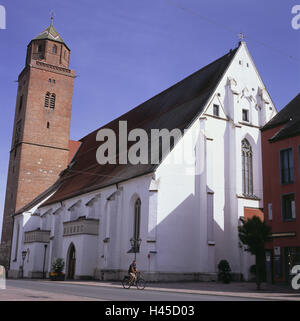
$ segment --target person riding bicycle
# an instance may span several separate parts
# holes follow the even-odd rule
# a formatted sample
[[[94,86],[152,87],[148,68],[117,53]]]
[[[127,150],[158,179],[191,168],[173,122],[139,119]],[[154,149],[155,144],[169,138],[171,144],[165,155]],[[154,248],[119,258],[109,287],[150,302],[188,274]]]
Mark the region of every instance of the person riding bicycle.
[[[131,280],[135,286],[136,283],[136,279],[137,279],[136,275],[138,271],[136,267],[136,262],[134,259],[133,261],[130,265],[128,271],[129,276],[130,276]]]

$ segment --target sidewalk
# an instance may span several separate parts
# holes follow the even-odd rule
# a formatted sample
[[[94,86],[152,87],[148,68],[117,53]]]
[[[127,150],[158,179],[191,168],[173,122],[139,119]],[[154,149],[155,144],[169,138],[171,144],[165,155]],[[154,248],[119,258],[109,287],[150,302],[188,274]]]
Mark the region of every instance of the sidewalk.
[[[294,291],[287,286],[283,285],[270,285],[265,283],[261,285],[261,290],[257,292],[255,283],[241,282],[234,282],[227,284],[216,282],[183,282],[173,283],[147,283],[145,290],[183,293],[200,294],[218,296],[228,296],[246,298],[277,300],[300,301],[300,291]],[[61,283],[89,285],[92,286],[122,288],[121,282],[95,281],[58,281]],[[54,281],[44,281],[47,282],[56,282]]]

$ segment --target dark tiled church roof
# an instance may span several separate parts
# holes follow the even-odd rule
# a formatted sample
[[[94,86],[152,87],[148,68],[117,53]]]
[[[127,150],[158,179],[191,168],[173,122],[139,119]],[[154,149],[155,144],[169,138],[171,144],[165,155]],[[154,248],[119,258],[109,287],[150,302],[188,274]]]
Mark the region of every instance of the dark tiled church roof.
[[[294,136],[300,134],[300,93],[289,103],[275,116],[261,129],[263,131],[274,128],[278,126],[283,127],[269,140],[275,141]]]
[[[118,133],[119,121],[128,121],[128,132],[135,128],[142,128],[149,134],[152,129],[161,129],[165,128],[170,130],[177,128],[183,131],[199,116],[234,57],[238,49],[238,47],[227,54],[198,71],[166,90],[102,127],[112,129],[118,138]],[[67,169],[61,174],[60,181],[60,186],[57,191],[44,205],[50,204],[84,193],[153,172],[157,166],[152,164],[143,165],[121,164],[115,165],[111,164],[99,165],[96,159],[96,152],[101,143],[96,141],[97,129],[80,140],[82,143],[74,159]],[[162,151],[162,157],[166,155],[166,151]]]

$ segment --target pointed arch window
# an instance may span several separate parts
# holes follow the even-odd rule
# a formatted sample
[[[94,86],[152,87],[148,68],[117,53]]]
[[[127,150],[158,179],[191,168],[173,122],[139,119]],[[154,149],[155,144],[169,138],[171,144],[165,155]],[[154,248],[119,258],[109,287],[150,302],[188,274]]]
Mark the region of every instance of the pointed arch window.
[[[242,142],[242,174],[243,190],[243,194],[247,196],[253,196],[253,157],[252,148],[250,144],[246,138]]]
[[[45,96],[45,107],[48,108],[49,106],[50,94],[48,91]]]
[[[139,244],[138,240],[140,239],[140,231],[141,213],[141,200],[138,198],[135,203],[134,208],[134,216],[133,235],[133,240],[135,240],[136,253],[137,252],[139,252]]]
[[[50,99],[50,108],[54,109],[55,108],[55,104],[56,96],[54,93],[52,93]]]

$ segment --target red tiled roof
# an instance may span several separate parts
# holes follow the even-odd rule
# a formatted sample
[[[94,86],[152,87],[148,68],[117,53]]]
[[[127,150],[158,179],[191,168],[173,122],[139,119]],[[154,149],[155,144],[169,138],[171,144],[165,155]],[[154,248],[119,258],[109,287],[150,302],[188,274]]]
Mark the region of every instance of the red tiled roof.
[[[262,210],[263,209],[255,208],[249,208],[245,207],[244,210],[244,216],[246,220],[250,219],[254,216],[255,216],[259,217],[262,222],[264,221],[264,214]]]

